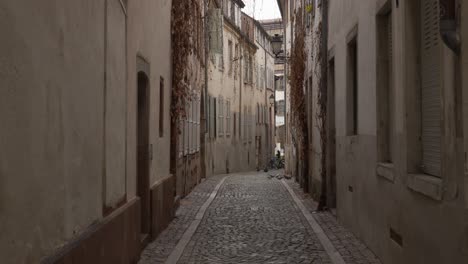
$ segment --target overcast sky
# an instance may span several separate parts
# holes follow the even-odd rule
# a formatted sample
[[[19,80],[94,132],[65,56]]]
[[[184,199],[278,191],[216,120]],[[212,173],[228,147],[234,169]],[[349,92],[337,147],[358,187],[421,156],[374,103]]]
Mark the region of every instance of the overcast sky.
[[[278,7],[277,0],[243,0],[246,5],[243,10],[245,13],[253,17],[258,20],[277,18],[280,18],[281,16],[280,12]],[[255,10],[255,15],[254,12],[254,8]]]

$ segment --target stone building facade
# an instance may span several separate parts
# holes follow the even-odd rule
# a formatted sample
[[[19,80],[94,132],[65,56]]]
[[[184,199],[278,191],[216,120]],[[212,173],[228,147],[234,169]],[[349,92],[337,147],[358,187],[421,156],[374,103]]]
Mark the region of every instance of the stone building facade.
[[[267,47],[257,45],[256,34],[257,22],[240,11],[244,6],[243,1],[231,0],[224,1],[212,1],[210,8],[211,19],[210,25],[208,73],[209,74],[206,104],[206,108],[207,132],[205,138],[205,157],[206,175],[210,175],[258,169],[263,169],[267,162],[269,154],[268,149],[273,149],[268,141],[269,135],[274,131],[268,119],[268,103],[267,99],[273,88],[272,83],[268,83],[268,78],[274,78],[267,74],[267,70],[273,68],[273,61]]]
[[[170,172],[169,159],[170,141],[171,49],[171,1],[152,1],[89,0],[83,1],[3,1],[0,5],[0,27],[5,36],[0,43],[0,47],[7,52],[0,55],[0,118],[2,125],[0,147],[3,151],[0,160],[0,201],[0,253],[3,263],[68,263],[72,260],[81,263],[135,263],[142,247],[165,227],[172,217],[174,200],[174,177]]]
[[[202,122],[203,106],[202,102],[205,91],[206,83],[206,76],[205,67],[206,63],[205,34],[206,22],[203,18],[205,14],[205,0],[174,0],[173,5],[178,4],[185,7],[179,11],[184,12],[184,19],[193,36],[189,37],[183,33],[179,37],[184,39],[184,41],[189,41],[192,51],[187,60],[182,60],[188,76],[184,84],[188,86],[188,93],[184,107],[184,115],[177,116],[173,113],[171,126],[171,173],[175,175],[176,185],[176,203],[181,198],[187,195],[201,180],[204,175],[202,155],[202,141],[204,138],[204,131]],[[179,95],[175,88],[173,90],[173,100]],[[173,56],[178,56],[177,51],[178,47],[173,47]],[[179,34],[175,28],[173,22],[173,34]],[[176,112],[173,107],[170,112]],[[189,4],[189,7],[183,6]]]
[[[308,191],[319,201],[325,198],[327,207],[336,207],[338,219],[366,243],[384,263],[464,263],[468,261],[467,160],[466,162],[467,136],[465,77],[468,72],[466,50],[468,6],[462,1],[451,0],[445,1],[431,0],[399,1],[381,0],[351,1],[340,0],[334,1],[284,1],[278,0],[282,13],[286,30],[299,14],[307,20],[308,12],[298,13],[299,9],[313,12],[310,27],[312,39],[306,40],[307,62],[304,87],[307,92],[310,140]],[[327,69],[326,79],[327,109],[325,150],[316,142],[322,139],[313,122],[318,110],[316,106],[320,77],[316,76],[317,54],[321,51],[328,61],[318,67],[324,78],[323,66]],[[296,175],[297,152],[286,147],[287,172]],[[314,32],[321,28],[326,39],[326,53],[314,45]],[[457,42],[456,34],[461,41],[460,52],[453,51],[447,43]],[[447,14],[455,17],[450,24],[443,20]],[[319,174],[324,171],[326,176],[325,185]],[[325,168],[319,158],[325,154]],[[446,30],[455,25],[451,36]],[[444,41],[442,34],[448,37],[449,41]],[[293,24],[291,31],[297,30]]]
[[[466,19],[467,5],[461,1],[440,1],[434,0],[400,1],[368,0],[358,4],[347,1],[329,1],[329,17],[342,19],[330,19],[328,45],[329,77],[329,89],[335,92],[334,101],[336,132],[336,165],[338,218],[364,240],[385,263],[464,263],[468,261],[468,223],[466,173],[466,131],[465,92],[460,77],[466,75],[468,69],[460,63],[466,55],[466,23],[460,23],[460,19]],[[461,35],[463,46],[460,55],[450,50],[441,37],[441,4],[454,4],[455,8],[457,30]]]

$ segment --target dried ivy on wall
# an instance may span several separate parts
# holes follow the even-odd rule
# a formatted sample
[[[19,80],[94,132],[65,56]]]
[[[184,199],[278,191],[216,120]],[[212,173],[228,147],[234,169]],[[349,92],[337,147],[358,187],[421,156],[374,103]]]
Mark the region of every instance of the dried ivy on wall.
[[[186,117],[186,104],[191,95],[190,86],[192,71],[189,61],[191,55],[198,55],[202,51],[195,49],[201,44],[200,35],[204,34],[198,30],[201,22],[200,13],[200,8],[197,0],[173,0],[172,11],[172,33],[172,58],[173,62],[172,77],[172,92],[171,115],[171,120],[178,128],[179,122],[176,122]]]
[[[291,125],[293,137],[295,137],[294,143],[299,151],[298,157],[301,162],[303,175],[301,176],[304,181],[304,187],[308,188],[307,184],[308,176],[308,147],[309,143],[306,106],[306,99],[304,91],[304,78],[306,58],[305,45],[305,33],[302,15],[297,15],[295,18],[294,42],[293,44],[290,62],[291,68],[290,78],[289,80],[291,89],[290,93],[291,99]],[[299,8],[295,14],[302,14],[302,8]]]

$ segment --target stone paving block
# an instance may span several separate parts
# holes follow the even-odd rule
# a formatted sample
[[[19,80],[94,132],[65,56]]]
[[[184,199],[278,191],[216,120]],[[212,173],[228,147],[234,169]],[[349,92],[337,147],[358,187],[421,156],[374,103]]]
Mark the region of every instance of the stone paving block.
[[[215,198],[207,209],[200,224],[188,243],[179,259],[178,263],[188,264],[195,263],[250,263],[308,263],[326,264],[332,262],[307,220],[302,213],[281,181],[275,178],[270,179],[267,174],[253,172],[228,175],[225,181],[221,186]],[[161,235],[144,250],[139,264],[164,263],[194,219],[198,211],[208,198],[215,187],[225,175],[220,175],[208,179],[196,187],[192,193],[182,200],[175,219]],[[380,263],[372,252],[348,231],[339,225],[333,215],[327,212],[322,213],[313,213],[313,217],[320,225],[334,246],[341,254],[346,263]],[[302,192],[298,185],[289,179],[287,182],[308,209],[312,212],[315,208],[316,204],[310,197]]]

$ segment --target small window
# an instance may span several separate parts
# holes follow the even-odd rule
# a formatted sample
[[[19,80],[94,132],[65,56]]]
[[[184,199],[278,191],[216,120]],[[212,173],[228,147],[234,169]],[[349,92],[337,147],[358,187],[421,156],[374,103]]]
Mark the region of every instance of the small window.
[[[231,130],[231,116],[230,101],[228,100],[226,100],[226,113],[225,111],[226,119],[226,135],[229,136],[230,136]]]
[[[211,137],[212,139],[216,138],[217,132],[217,102],[215,97],[212,98],[211,117],[211,121],[212,119],[211,126]]]
[[[348,42],[347,49],[347,112],[347,135],[358,135],[358,49],[357,36],[355,36]]]
[[[236,116],[237,116],[235,112],[233,115],[233,133],[235,138],[237,134],[237,121]]]
[[[222,97],[219,97],[218,108],[218,133],[221,138],[224,134],[224,102]]]
[[[236,42],[235,47],[235,55],[234,62],[235,60],[234,67],[234,78],[237,79],[237,70],[239,63],[238,65],[239,61],[239,46]]]
[[[164,135],[164,78],[162,77],[160,77],[160,91],[159,98],[160,96],[159,109],[159,137],[163,137]]]
[[[228,42],[228,54],[229,58],[228,73],[229,76],[232,76],[233,66],[233,47],[232,42],[230,39]]]

